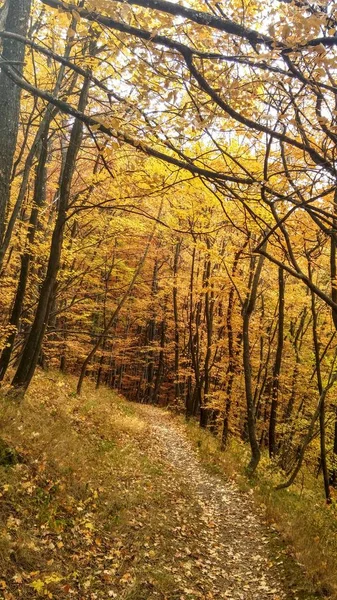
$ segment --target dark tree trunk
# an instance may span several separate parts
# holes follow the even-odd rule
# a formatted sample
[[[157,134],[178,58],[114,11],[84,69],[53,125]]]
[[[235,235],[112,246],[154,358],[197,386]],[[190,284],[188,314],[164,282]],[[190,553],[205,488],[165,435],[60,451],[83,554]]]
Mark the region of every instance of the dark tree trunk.
[[[213,417],[216,419],[213,408],[209,406],[210,383],[211,363],[213,332],[214,304],[214,291],[211,284],[211,271],[212,265],[210,255],[211,244],[209,239],[207,238],[206,242],[208,252],[204,268],[204,273],[203,282],[205,302],[204,303],[204,311],[206,326],[206,353],[204,361],[203,391],[202,396],[202,404],[200,408],[200,425],[205,428],[211,421],[212,425],[214,429]]]
[[[192,384],[186,406],[186,416],[188,417],[196,415],[201,405],[201,380],[200,367],[199,344],[199,333],[201,309],[201,299],[194,304],[194,284],[196,276],[195,270],[196,256],[196,249],[194,245],[193,251],[190,278],[189,301],[189,337],[188,348],[195,381],[193,391],[192,389]],[[195,324],[195,332],[194,329],[194,322]]]
[[[160,387],[163,379],[165,364],[164,354],[165,342],[165,321],[162,321],[160,325],[160,350],[159,354],[154,387],[151,399],[152,404],[157,404],[160,391]]]
[[[221,449],[225,450],[227,444],[229,432],[229,423],[232,401],[232,390],[235,376],[238,369],[238,357],[242,341],[242,334],[241,332],[237,338],[236,348],[235,345],[232,319],[233,319],[235,287],[232,285],[229,292],[226,320],[228,344],[228,357],[227,380],[225,390],[225,397],[224,418],[221,445]],[[244,245],[235,253],[232,269],[232,279],[235,275],[238,267],[238,263],[244,249],[248,243],[248,238]]]
[[[247,468],[249,473],[253,474],[257,467],[260,460],[260,450],[256,434],[255,417],[255,410],[252,383],[252,379],[250,355],[250,319],[255,307],[258,286],[264,259],[265,258],[261,255],[258,260],[257,266],[255,268],[255,257],[252,258],[251,265],[251,282],[249,291],[242,310],[243,322],[243,362],[245,385],[247,409],[247,427],[251,451],[251,459]]]
[[[337,407],[335,408],[334,427],[334,437],[333,448],[332,467],[329,474],[329,483],[332,487],[336,488],[337,486]]]
[[[47,122],[41,140],[41,149],[38,166],[36,170],[34,194],[33,199],[33,207],[31,213],[26,243],[26,250],[21,258],[21,266],[18,285],[11,315],[9,322],[15,329],[7,341],[7,345],[2,352],[0,360],[0,382],[4,378],[11,356],[16,335],[16,331],[18,328],[28,279],[30,260],[31,262],[31,249],[34,243],[36,228],[38,221],[39,210],[43,205],[45,198],[45,167],[48,155],[48,136],[49,122]]]
[[[46,276],[43,283],[34,320],[16,372],[12,382],[15,395],[23,394],[27,388],[33,376],[40,352],[43,338],[52,302],[52,297],[59,269],[64,231],[73,175],[77,156],[81,144],[83,129],[83,123],[76,119],[72,129],[64,167],[61,176],[58,212],[52,238]],[[87,101],[89,86],[89,80],[85,80],[81,93],[78,109],[84,111]]]
[[[173,285],[173,303],[174,325],[174,379],[175,401],[177,402],[179,399],[181,394],[180,377],[179,371],[180,365],[180,349],[179,345],[180,341],[179,325],[178,304],[178,295],[177,280],[178,268],[181,245],[181,240],[176,243],[175,249],[173,269],[174,282]]]
[[[278,322],[278,336],[277,347],[272,379],[272,397],[269,427],[269,453],[270,457],[275,456],[277,447],[276,438],[277,410],[278,404],[279,380],[281,368],[284,337],[284,296],[285,289],[283,268],[279,267],[278,272],[279,301]]]
[[[322,393],[324,391],[321,370],[320,353],[320,349],[317,328],[318,330],[317,313],[315,303],[315,296],[313,292],[311,292],[311,307],[313,323],[313,338],[317,384],[318,391],[321,399],[319,409],[320,439],[320,465],[322,470],[325,495],[327,503],[331,503],[331,499],[329,483],[329,476],[327,464],[326,451],[325,413],[325,403],[326,395]],[[312,275],[310,261],[309,263],[309,275],[311,281],[312,279]]]
[[[10,198],[12,169],[17,140],[20,106],[21,89],[6,76],[6,67],[2,65],[0,73],[0,187],[0,244],[2,245],[4,237],[6,220]],[[6,31],[13,32],[22,36],[26,37],[31,6],[31,0],[8,0],[8,11],[5,26]],[[2,57],[4,61],[18,63],[15,68],[21,76],[23,69],[23,65],[25,53],[25,45],[18,41],[11,39],[4,39],[2,43]]]

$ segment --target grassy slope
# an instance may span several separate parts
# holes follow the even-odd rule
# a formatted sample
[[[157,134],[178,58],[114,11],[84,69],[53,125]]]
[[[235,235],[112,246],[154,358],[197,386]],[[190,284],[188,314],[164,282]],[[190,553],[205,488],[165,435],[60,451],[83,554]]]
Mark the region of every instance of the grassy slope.
[[[103,388],[96,392],[90,383],[86,384],[83,395],[79,398],[74,393],[76,381],[71,377],[65,378],[57,373],[46,374],[38,373],[20,410],[3,398],[0,405],[0,427],[2,438],[20,454],[20,462],[14,466],[0,467],[0,599],[11,600],[45,597],[61,599],[104,600],[111,598],[122,600],[140,600],[150,598],[181,598],[175,592],[175,577],[165,567],[168,544],[175,526],[179,527],[190,506],[188,490],[179,488],[179,481],[174,481],[174,489],[168,489],[167,465],[157,453],[153,439],[147,435],[147,425],[138,406],[128,403],[112,392]],[[337,553],[336,514],[324,506],[321,493],[313,485],[308,489],[299,487],[276,494],[268,481],[278,479],[262,464],[261,475],[252,484],[259,503],[263,505],[267,518],[292,546],[299,561],[304,564],[310,577],[323,592],[331,592],[331,597],[337,598],[337,573],[335,567]],[[224,454],[220,453],[213,437],[191,424],[186,426],[186,431],[200,452],[201,459],[209,469],[236,479],[239,485],[247,490],[250,485],[242,473],[247,449],[243,446],[234,446]],[[299,574],[289,560],[289,577],[297,586]],[[308,600],[309,594],[304,588],[297,597]],[[177,515],[177,498],[180,502],[182,515]],[[276,544],[275,556],[285,551]],[[186,536],[190,524],[186,519]]]
[[[165,598],[173,584],[169,574],[157,567],[165,555],[165,540],[172,525],[166,515],[174,514],[175,496],[167,493],[163,464],[155,452],[146,433],[146,426],[135,407],[108,390],[102,389],[96,392],[89,382],[80,398],[74,394],[76,380],[53,373],[48,375],[37,374],[24,402],[19,411],[3,398],[0,407],[1,434],[4,440],[18,452],[21,462],[14,466],[0,468],[0,597],[7,600],[25,598],[79,598],[85,600],[149,598],[155,588],[155,597]],[[176,491],[184,498],[184,490]]]
[[[258,505],[262,508],[264,518],[286,543],[288,554],[296,558],[298,564],[303,566],[310,584],[319,596],[337,599],[337,501],[328,507],[324,501],[321,479],[317,480],[308,473],[304,467],[296,483],[288,489],[277,491],[273,488],[281,481],[281,475],[277,469],[273,468],[266,457],[262,458],[258,473],[252,480],[248,480],[245,474],[245,466],[249,461],[249,451],[246,445],[234,441],[225,453],[221,452],[217,440],[206,431],[200,430],[196,423],[190,422],[186,425],[186,432],[198,450],[200,458],[206,468],[223,476],[234,479],[241,489],[253,493]],[[294,561],[290,559],[287,566],[289,581],[301,579],[301,575],[296,568]],[[306,600],[309,594],[304,590],[300,597]],[[276,540],[275,551],[279,552],[279,545]]]

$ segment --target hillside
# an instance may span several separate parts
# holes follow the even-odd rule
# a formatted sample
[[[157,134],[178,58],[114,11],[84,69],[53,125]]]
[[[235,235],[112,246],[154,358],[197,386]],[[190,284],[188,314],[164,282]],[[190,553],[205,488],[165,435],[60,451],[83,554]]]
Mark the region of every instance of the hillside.
[[[111,598],[130,600],[154,599],[181,600],[229,598],[235,600],[289,600],[314,598],[302,570],[290,556],[290,550],[266,524],[263,509],[257,509],[249,490],[244,491],[225,474],[220,461],[216,464],[210,436],[161,409],[127,402],[113,392],[104,388],[96,391],[89,382],[82,397],[75,396],[75,378],[38,372],[22,406],[18,408],[5,398],[1,405],[1,422],[4,440],[14,452],[6,454],[8,464],[0,467],[0,490],[1,536],[0,540],[1,598],[8,600],[45,597],[61,599],[104,600]],[[196,448],[202,451],[208,466],[202,465]]]

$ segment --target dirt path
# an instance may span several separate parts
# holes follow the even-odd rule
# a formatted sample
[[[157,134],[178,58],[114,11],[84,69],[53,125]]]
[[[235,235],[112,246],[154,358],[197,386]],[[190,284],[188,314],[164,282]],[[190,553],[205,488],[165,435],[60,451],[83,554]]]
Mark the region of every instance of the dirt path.
[[[161,409],[128,402],[104,389],[87,393],[85,399],[74,395],[70,383],[66,394],[61,374],[52,389],[48,379],[38,381],[30,397],[17,414],[16,407],[6,404],[1,416],[7,441],[25,458],[18,465],[0,468],[0,600],[36,600],[41,597],[62,600],[297,600],[318,600],[303,580],[303,573],[278,538],[265,524],[249,493],[243,493],[233,483],[206,471],[187,436],[185,424]]]
[[[184,431],[163,413],[150,407],[144,407],[142,411],[144,419],[148,421],[152,430],[156,453],[166,464],[170,480],[168,487],[172,489],[179,487],[187,492],[185,502],[177,497],[176,521],[172,531],[172,540],[171,551],[165,559],[165,569],[175,572],[181,593],[173,598],[199,598],[239,600],[273,600],[307,598],[311,597],[305,590],[297,589],[291,593],[284,570],[282,552],[275,556],[275,552],[271,555],[270,541],[272,534],[257,515],[251,498],[237,489],[234,485],[208,473],[200,463],[197,455],[184,435]],[[192,529],[187,530],[186,512],[192,524]],[[175,560],[175,567],[169,564],[173,552]]]

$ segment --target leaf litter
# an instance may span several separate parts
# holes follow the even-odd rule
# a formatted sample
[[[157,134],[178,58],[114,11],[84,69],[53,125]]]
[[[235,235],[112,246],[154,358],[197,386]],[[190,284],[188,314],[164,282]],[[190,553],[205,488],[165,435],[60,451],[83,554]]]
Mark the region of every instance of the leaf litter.
[[[88,391],[88,397],[76,398],[69,389],[48,386],[42,377],[29,398],[20,412],[19,423],[12,413],[2,426],[7,438],[24,457],[24,461],[11,469],[0,469],[0,600],[11,600],[48,598],[84,600],[199,600],[284,600],[309,599],[309,595],[298,595],[298,585],[290,592],[283,571],[283,554],[272,555],[269,542],[271,533],[258,514],[250,495],[242,493],[234,484],[206,472],[188,439],[183,426],[162,409],[128,403],[108,390]],[[38,421],[40,426],[39,436],[33,435]]]
[[[175,557],[177,561],[174,570],[183,581],[181,600],[193,598],[241,600],[286,600],[299,598],[297,590],[291,591],[285,580],[286,575],[282,569],[283,556],[272,557],[270,543],[272,534],[255,506],[250,494],[241,492],[234,483],[223,479],[206,471],[186,435],[184,428],[172,420],[170,416],[152,407],[145,406],[142,410],[144,418],[150,421],[154,439],[156,455],[167,463],[167,471],[170,475],[169,487],[174,487],[179,479],[181,489],[189,490],[190,502],[181,509],[181,501],[177,496],[177,512],[182,524],[171,531],[175,545],[182,547]]]

